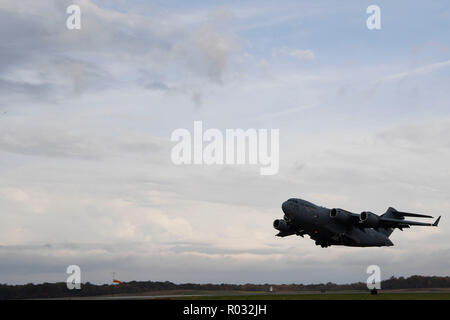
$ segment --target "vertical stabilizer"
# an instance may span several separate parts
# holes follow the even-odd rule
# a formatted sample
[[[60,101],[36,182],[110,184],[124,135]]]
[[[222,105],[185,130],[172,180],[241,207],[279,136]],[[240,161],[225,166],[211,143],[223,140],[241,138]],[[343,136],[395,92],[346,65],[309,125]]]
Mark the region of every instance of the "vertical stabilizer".
[[[398,214],[398,211],[392,207],[389,207],[387,210],[381,217],[389,218],[394,219],[404,219],[404,217],[402,215]],[[394,230],[393,228],[380,228],[379,231],[388,237],[391,235]]]

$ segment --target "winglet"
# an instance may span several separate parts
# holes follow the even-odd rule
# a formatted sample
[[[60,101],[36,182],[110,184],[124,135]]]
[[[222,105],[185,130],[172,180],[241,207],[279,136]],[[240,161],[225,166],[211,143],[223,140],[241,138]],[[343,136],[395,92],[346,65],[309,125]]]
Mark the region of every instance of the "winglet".
[[[432,226],[433,226],[437,227],[441,217],[440,215],[435,222],[434,222]]]

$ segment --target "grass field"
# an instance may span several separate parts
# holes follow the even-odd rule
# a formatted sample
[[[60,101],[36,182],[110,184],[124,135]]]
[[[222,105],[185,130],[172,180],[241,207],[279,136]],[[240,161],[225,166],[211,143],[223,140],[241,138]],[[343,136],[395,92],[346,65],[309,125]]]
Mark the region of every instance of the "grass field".
[[[368,293],[328,293],[306,294],[264,294],[248,295],[206,296],[178,297],[174,297],[173,299],[180,300],[450,300],[450,292],[439,293],[439,292],[426,293],[416,292],[404,292],[400,293],[380,293],[376,295],[371,295]]]

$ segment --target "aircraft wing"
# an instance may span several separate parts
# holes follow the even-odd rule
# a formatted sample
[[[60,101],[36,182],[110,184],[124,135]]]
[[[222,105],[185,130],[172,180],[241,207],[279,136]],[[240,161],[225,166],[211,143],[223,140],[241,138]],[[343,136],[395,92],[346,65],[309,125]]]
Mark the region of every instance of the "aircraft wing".
[[[396,219],[381,217],[379,221],[380,221],[380,225],[383,227],[398,228],[407,228],[412,225],[415,226],[437,226],[439,222],[441,217],[438,217],[436,221],[433,223],[425,223],[421,222],[411,221],[400,219]]]
[[[411,217],[428,218],[433,218],[433,217],[429,215],[425,215],[421,214],[411,213],[396,211],[395,209],[391,208],[391,210],[395,210],[396,214],[397,214],[404,217],[405,216]]]
[[[347,225],[351,224],[360,228],[408,228],[411,226],[437,226],[441,217],[440,217],[433,223],[428,223],[407,220],[403,217],[432,218],[432,216],[420,214],[403,212],[398,211],[391,207],[386,212],[386,213],[380,216],[368,211],[363,212],[360,214],[353,213],[342,209],[336,208],[330,210],[330,217],[337,220],[341,224]]]

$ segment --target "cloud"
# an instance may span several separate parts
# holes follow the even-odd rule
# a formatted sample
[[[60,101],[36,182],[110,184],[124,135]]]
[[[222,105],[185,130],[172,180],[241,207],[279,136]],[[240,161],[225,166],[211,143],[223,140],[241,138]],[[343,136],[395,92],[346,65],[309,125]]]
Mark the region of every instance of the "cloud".
[[[428,121],[425,123],[418,124],[411,123],[398,126],[384,130],[378,134],[378,138],[400,150],[408,150],[420,154],[435,154],[450,151],[450,124],[448,119],[441,119],[437,120]]]
[[[316,58],[315,53],[311,50],[295,49],[291,49],[284,47],[273,51],[272,55],[275,56],[281,55],[284,56],[288,56],[293,57],[300,60],[315,60]]]
[[[291,116],[302,112],[306,110],[307,109],[315,107],[314,105],[304,105],[306,106],[301,106],[297,107],[270,113],[265,113],[259,116],[260,119],[265,119],[269,118],[280,117]]]
[[[299,28],[307,15],[310,23],[323,23],[315,20],[325,12],[320,4],[285,7],[275,10],[272,3],[258,2],[258,9],[229,5],[225,9],[154,5],[126,3],[118,10],[85,0],[76,2],[82,7],[82,30],[74,32],[65,29],[66,1],[2,1],[0,5],[0,109],[8,112],[0,116],[0,254],[2,281],[15,283],[65,280],[67,264],[80,264],[85,281],[110,282],[113,270],[124,280],[140,279],[203,282],[338,282],[365,281],[367,264],[382,263],[383,274],[444,273],[448,270],[448,227],[445,214],[450,208],[448,167],[449,159],[448,82],[446,77],[421,79],[398,84],[373,82],[407,67],[408,57],[397,60],[390,50],[376,56],[381,60],[364,60],[351,50],[337,51],[319,38],[316,28]],[[364,249],[335,247],[321,250],[310,239],[297,237],[277,238],[271,222],[283,215],[280,204],[289,197],[302,197],[324,206],[340,207],[357,212],[367,209],[381,214],[389,205],[407,211],[444,215],[440,227],[397,231],[392,236],[396,247]],[[177,166],[170,162],[170,133],[177,128],[192,129],[193,120],[203,120],[206,128],[280,128],[280,172],[277,176],[261,177],[256,166]],[[300,36],[305,46],[314,42],[329,59],[318,59],[317,51],[296,43]],[[419,75],[447,68],[446,62],[414,72]],[[275,32],[290,37],[273,37],[266,27],[277,26]],[[417,249],[427,253],[422,261],[414,259]],[[335,14],[335,6],[326,10]]]
[[[409,77],[425,75],[426,74],[440,70],[450,66],[450,60],[434,63],[416,68],[413,69],[409,71],[394,74],[388,75],[383,78],[383,80],[397,80]]]
[[[215,82],[221,83],[225,72],[230,62],[231,56],[239,50],[239,41],[236,35],[226,31],[228,24],[232,23],[232,17],[230,12],[223,9],[213,13],[211,20],[201,25],[190,33],[184,41],[179,42],[174,45],[173,55],[177,57],[183,57],[189,67],[201,72]]]
[[[239,49],[237,36],[231,32],[230,13],[225,10],[212,11],[209,18],[203,23],[188,20],[177,14],[169,13],[150,17],[130,12],[119,12],[100,7],[90,0],[82,0],[75,2],[82,8],[82,30],[69,30],[65,27],[66,7],[73,2],[67,1],[48,1],[43,4],[37,4],[30,1],[17,2],[11,1],[2,2],[0,9],[0,30],[15,30],[14,34],[2,32],[2,42],[0,46],[0,83],[4,101],[7,94],[19,93],[21,97],[30,96],[60,100],[74,94],[82,94],[89,90],[101,90],[112,87],[130,86],[137,80],[150,89],[166,89],[174,83],[178,86],[186,87],[185,77],[173,77],[174,70],[200,80],[211,80],[217,83],[222,83],[230,65],[230,59]],[[126,71],[119,61],[127,63]],[[138,79],[136,73],[141,75]]]
[[[116,156],[123,154],[144,156],[153,155],[164,149],[168,149],[169,143],[160,139],[136,135],[131,135],[114,138],[114,140],[109,137],[94,136],[93,134],[72,133],[67,131],[60,126],[48,126],[30,125],[26,127],[21,127],[13,125],[5,125],[0,128],[0,150],[15,153],[28,155],[54,157],[68,157],[90,159],[97,159]]]

